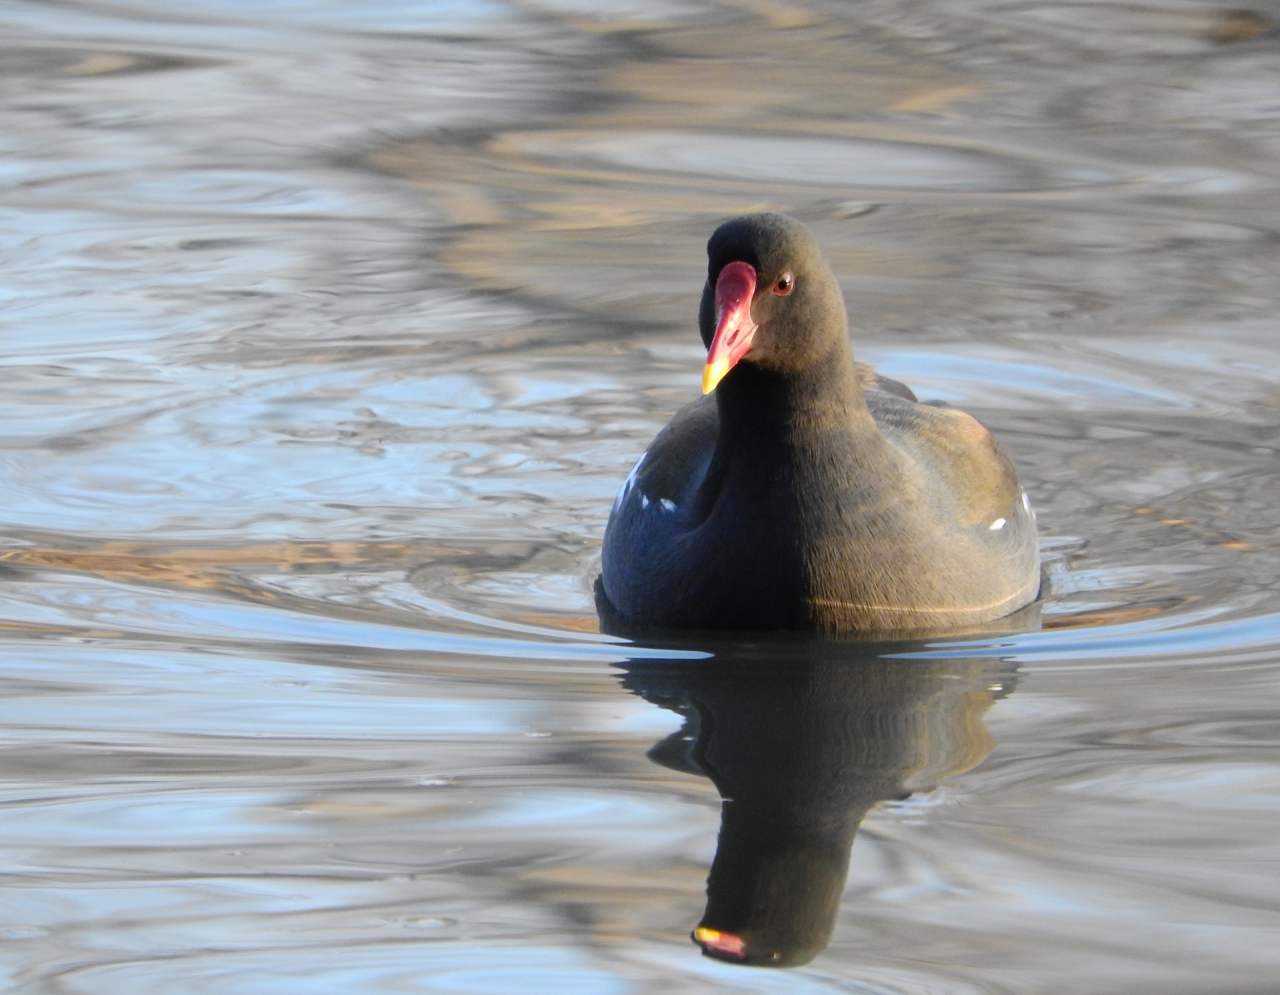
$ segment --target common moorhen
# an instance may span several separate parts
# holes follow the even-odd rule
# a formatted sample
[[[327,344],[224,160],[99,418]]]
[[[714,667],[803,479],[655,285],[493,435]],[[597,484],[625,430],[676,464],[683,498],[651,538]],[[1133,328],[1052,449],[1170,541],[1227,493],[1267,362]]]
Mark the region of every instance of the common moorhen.
[[[731,630],[922,631],[974,625],[1009,614],[1036,598],[1040,579],[1035,519],[1010,461],[987,429],[963,411],[919,403],[910,391],[856,363],[850,351],[843,295],[812,234],[801,223],[778,213],[742,215],[718,227],[708,243],[709,268],[698,319],[707,354],[702,397],[682,409],[653,441],[623,485],[606,528],[600,585],[610,613],[634,627]]]

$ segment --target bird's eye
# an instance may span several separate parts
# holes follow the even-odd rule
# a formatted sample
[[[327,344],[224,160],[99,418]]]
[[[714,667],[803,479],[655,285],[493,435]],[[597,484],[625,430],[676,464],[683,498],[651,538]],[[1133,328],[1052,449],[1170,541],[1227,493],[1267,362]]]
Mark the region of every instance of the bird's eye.
[[[790,273],[784,273],[777,281],[773,287],[773,292],[779,296],[784,296],[790,293],[794,286],[794,276]]]

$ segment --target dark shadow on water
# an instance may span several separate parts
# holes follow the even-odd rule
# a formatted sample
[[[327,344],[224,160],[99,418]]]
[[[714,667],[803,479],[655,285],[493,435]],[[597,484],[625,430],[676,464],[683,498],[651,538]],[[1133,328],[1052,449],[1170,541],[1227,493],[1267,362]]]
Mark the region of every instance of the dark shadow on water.
[[[1013,690],[1015,666],[995,658],[901,659],[894,655],[924,647],[924,642],[881,642],[773,636],[744,641],[695,640],[713,659],[697,661],[635,661],[625,665],[624,687],[685,719],[683,728],[655,745],[647,755],[659,765],[711,778],[722,798],[722,824],[707,887],[707,906],[693,937],[708,956],[741,964],[784,967],[806,964],[827,947],[836,921],[855,834],[867,811],[880,801],[905,799],[981,762],[995,745],[981,718],[993,702]]]

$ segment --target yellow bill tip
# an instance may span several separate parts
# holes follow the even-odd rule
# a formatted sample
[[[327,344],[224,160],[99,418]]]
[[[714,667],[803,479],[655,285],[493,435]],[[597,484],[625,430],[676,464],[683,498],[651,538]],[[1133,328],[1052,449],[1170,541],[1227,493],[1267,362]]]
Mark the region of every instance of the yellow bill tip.
[[[694,930],[693,935],[694,940],[703,946],[724,955],[740,958],[745,957],[745,943],[742,938],[733,934],[705,927],[699,927]]]
[[[713,391],[730,369],[730,363],[725,360],[716,360],[705,365],[702,385],[704,395]]]

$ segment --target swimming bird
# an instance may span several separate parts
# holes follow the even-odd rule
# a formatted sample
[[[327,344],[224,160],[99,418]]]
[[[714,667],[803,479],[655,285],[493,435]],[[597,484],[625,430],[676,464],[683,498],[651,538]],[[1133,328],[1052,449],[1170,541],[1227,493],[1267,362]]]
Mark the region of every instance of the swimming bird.
[[[1040,571],[1034,514],[1008,457],[985,426],[960,410],[920,403],[908,388],[875,374],[852,358],[843,296],[814,236],[800,222],[781,214],[759,212],[723,223],[708,240],[708,276],[698,316],[707,356],[702,397],[683,408],[655,438],[621,487],[605,532],[599,592],[602,612],[630,628],[884,632],[953,629],[1000,618],[1031,602],[1039,591]]]

